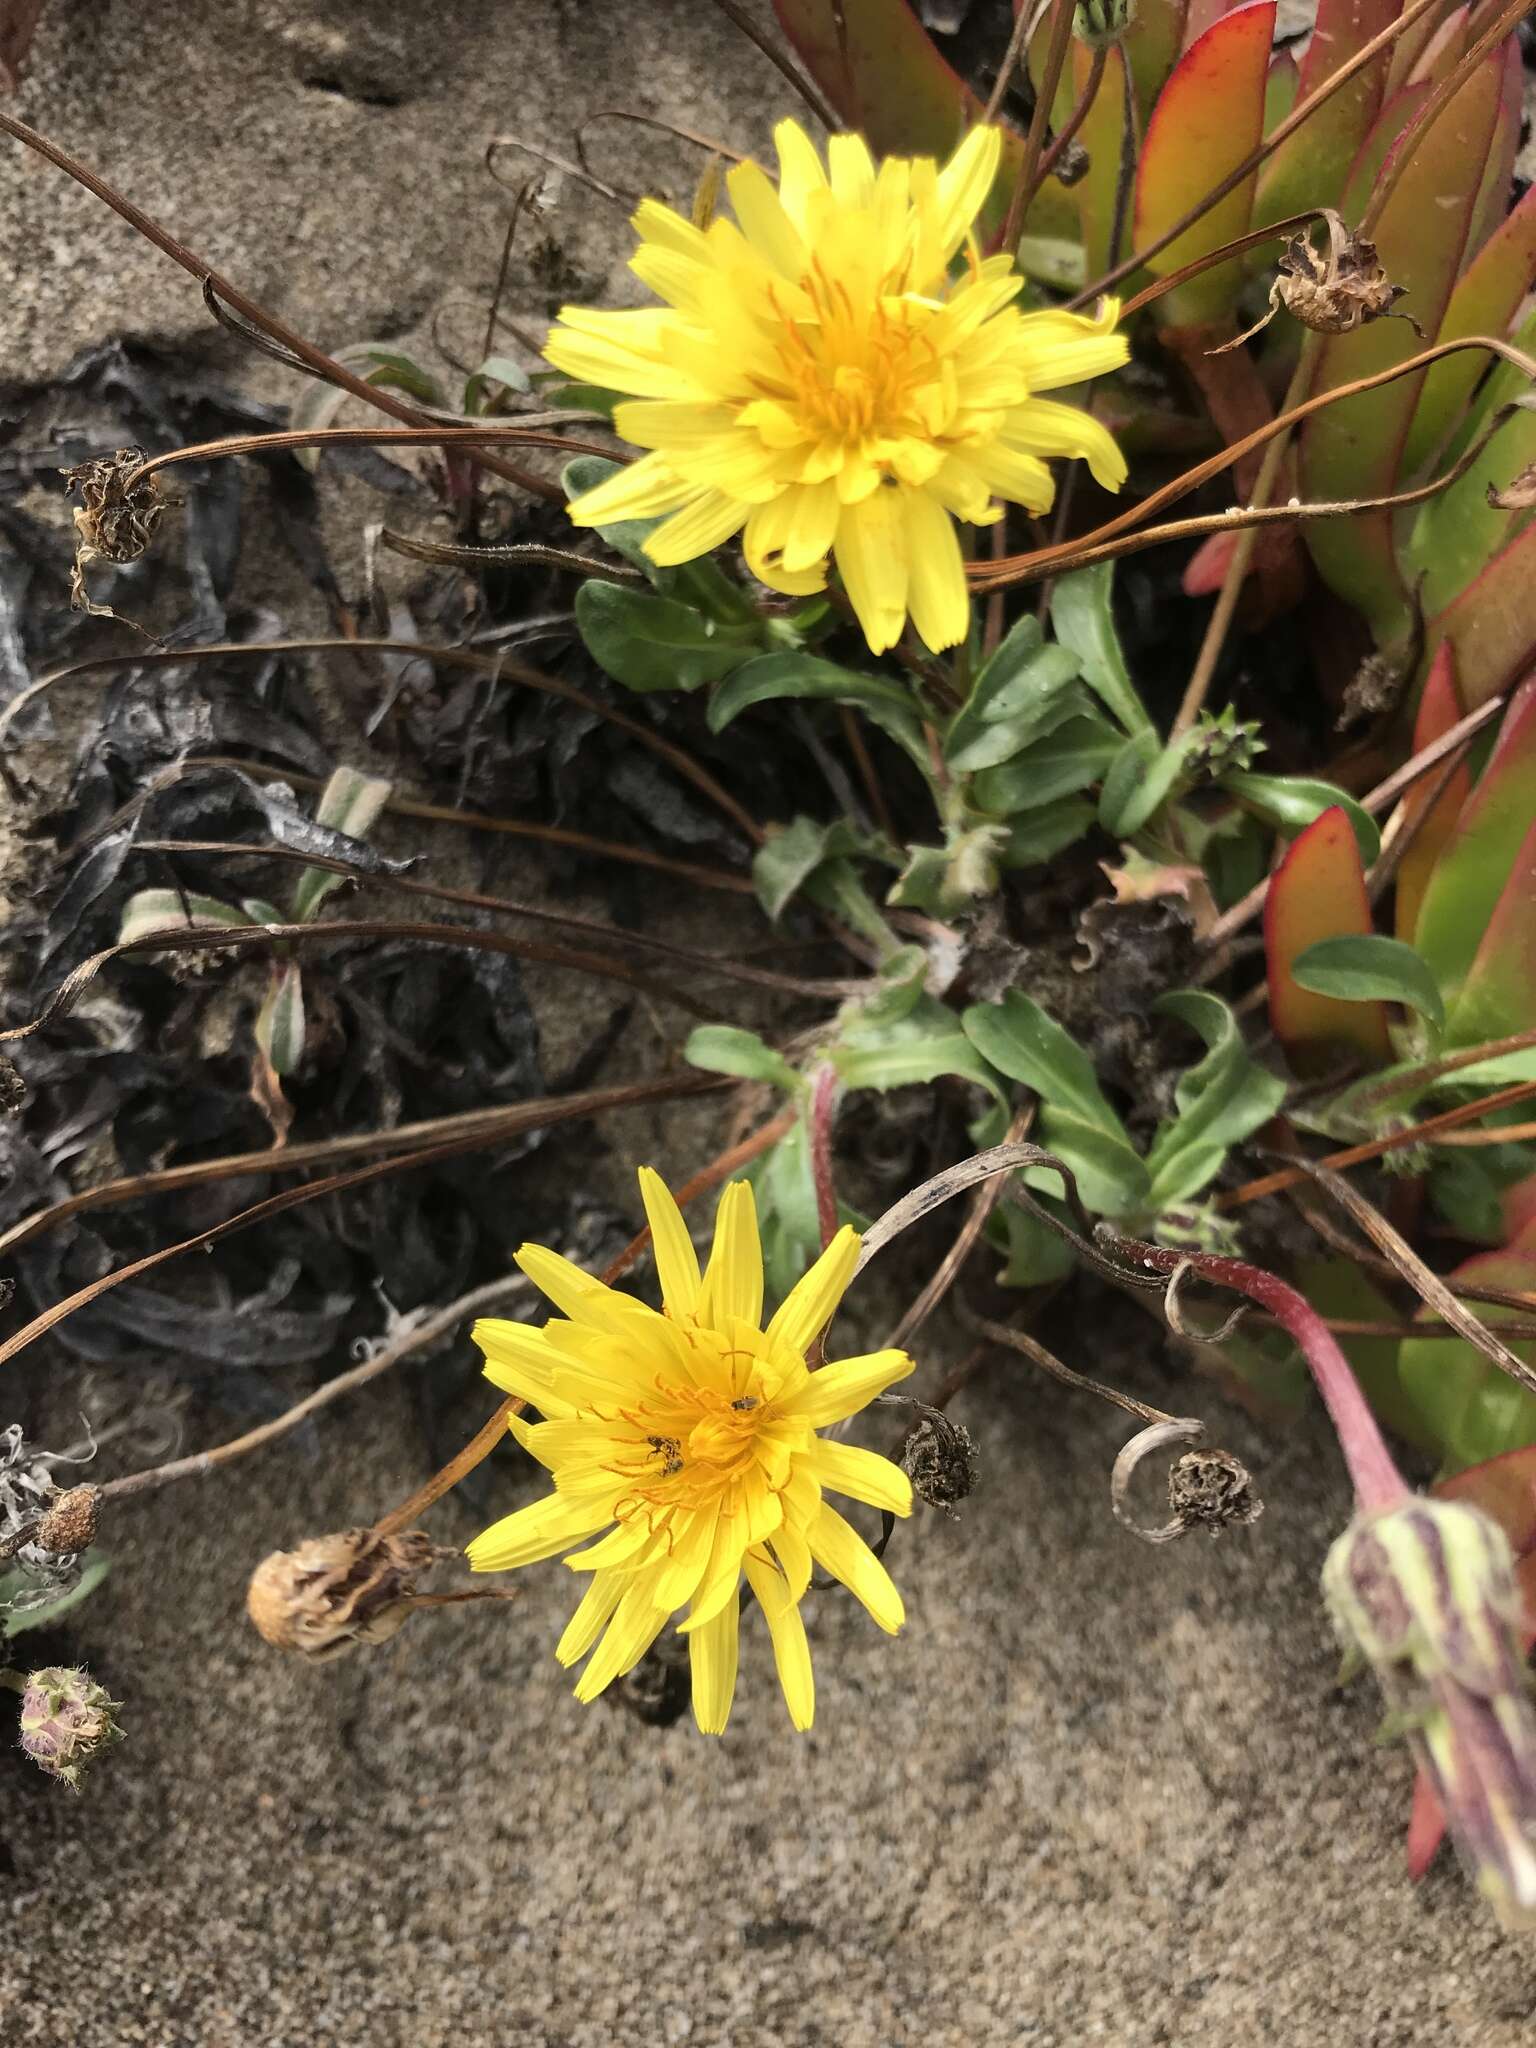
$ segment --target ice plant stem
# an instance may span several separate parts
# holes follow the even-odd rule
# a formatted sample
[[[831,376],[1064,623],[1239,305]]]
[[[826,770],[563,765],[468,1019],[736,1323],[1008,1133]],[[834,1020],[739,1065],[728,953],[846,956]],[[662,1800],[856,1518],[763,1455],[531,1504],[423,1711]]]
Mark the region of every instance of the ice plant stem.
[[[1040,182],[1040,163],[1046,130],[1071,40],[1076,0],[1055,0],[1051,35],[1016,181],[1002,232],[1002,248],[1011,253],[1017,244],[1026,214]],[[1021,42],[1020,27],[1028,22],[1030,10],[1026,0],[1017,21],[1005,63],[1004,83],[1017,43]]]
[[[1361,1389],[1328,1325],[1299,1292],[1270,1272],[1238,1260],[1117,1238],[1113,1249],[1135,1263],[1171,1274],[1187,1267],[1213,1283],[1246,1295],[1274,1316],[1301,1349],[1334,1426],[1360,1508],[1366,1512],[1400,1505],[1411,1493],[1397,1469]]]
[[[1105,72],[1108,50],[1106,46],[1093,49],[1089,72],[1082,94],[1066,122],[1042,158],[1037,175],[1037,188],[1051,174],[1093,108]]]
[[[376,1523],[376,1533],[382,1536],[394,1534],[410,1526],[491,1454],[505,1440],[509,1418],[523,1409],[524,1402],[509,1397],[498,1408],[473,1438],[436,1474],[406,1502]],[[677,1190],[674,1198],[681,1207],[726,1179],[741,1166],[758,1156],[792,1129],[799,1112],[791,1105],[734,1147],[728,1149]],[[648,1226],[627,1244],[601,1275],[603,1285],[610,1285],[622,1275],[646,1247],[651,1234]]]
[[[835,1190],[832,1154],[832,1135],[837,1103],[838,1075],[829,1061],[817,1066],[811,1078],[810,1129],[810,1152],[822,1249],[830,1244],[839,1227],[838,1204]]]

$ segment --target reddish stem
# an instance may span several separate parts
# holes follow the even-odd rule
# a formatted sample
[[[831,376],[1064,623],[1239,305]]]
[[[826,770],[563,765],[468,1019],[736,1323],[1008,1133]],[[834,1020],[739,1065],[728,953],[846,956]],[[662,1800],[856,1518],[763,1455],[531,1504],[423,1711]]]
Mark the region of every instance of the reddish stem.
[[[837,1075],[830,1063],[822,1063],[811,1076],[811,1099],[809,1123],[811,1160],[822,1246],[829,1245],[838,1228],[838,1206],[833,1175],[831,1140],[837,1097]]]
[[[1398,1471],[1355,1376],[1326,1323],[1297,1290],[1265,1270],[1235,1259],[1120,1239],[1115,1248],[1144,1266],[1171,1273],[1187,1266],[1215,1284],[1246,1294],[1274,1316],[1302,1350],[1334,1426],[1361,1510],[1370,1511],[1397,1505],[1409,1496],[1409,1489]]]

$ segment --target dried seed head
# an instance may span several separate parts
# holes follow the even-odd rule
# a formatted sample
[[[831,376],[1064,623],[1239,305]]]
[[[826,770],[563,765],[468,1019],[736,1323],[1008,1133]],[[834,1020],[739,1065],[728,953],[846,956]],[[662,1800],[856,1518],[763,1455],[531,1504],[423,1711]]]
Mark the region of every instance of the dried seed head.
[[[266,1641],[317,1662],[340,1654],[358,1643],[374,1644],[387,1640],[401,1627],[412,1607],[416,1581],[444,1553],[420,1530],[385,1537],[372,1529],[358,1528],[307,1539],[294,1550],[273,1552],[256,1568],[248,1588],[247,1609],[251,1621]]]
[[[975,1489],[978,1451],[968,1430],[935,1409],[921,1414],[907,1435],[898,1461],[920,1499],[949,1513]]]
[[[118,565],[136,560],[148,549],[165,510],[155,475],[138,475],[146,459],[143,449],[130,446],[64,472],[67,490],[78,493],[81,501],[73,514],[78,537],[71,582],[71,602],[76,608],[96,613],[85,587],[83,571],[90,562],[101,559]]]
[[[1392,284],[1380,263],[1373,243],[1329,222],[1332,230],[1328,254],[1320,254],[1304,233],[1294,238],[1278,261],[1281,274],[1273,288],[1292,316],[1312,330],[1330,334],[1346,333],[1389,313],[1405,288]]]
[[[1385,717],[1395,710],[1413,665],[1394,654],[1377,651],[1366,656],[1345,689],[1334,730],[1343,733],[1363,723]]]
[[[96,1539],[102,1493],[97,1486],[83,1485],[59,1493],[40,1519],[31,1540],[39,1549],[61,1555],[78,1553],[89,1549]]]
[[[1323,1591],[1347,1651],[1371,1663],[1388,1705],[1388,1728],[1406,1733],[1418,1761],[1433,1782],[1459,1853],[1502,1925],[1512,1931],[1536,1929],[1536,1726],[1519,1637],[1522,1609],[1509,1542],[1494,1520],[1469,1504],[1414,1497],[1399,1506],[1358,1517],[1331,1548],[1323,1572]]]
[[[1179,1457],[1169,1471],[1168,1495],[1171,1514],[1186,1529],[1205,1527],[1212,1536],[1232,1525],[1254,1523],[1263,1512],[1263,1504],[1254,1491],[1251,1476],[1240,1461],[1221,1449],[1194,1449]]]
[[[77,1790],[80,1773],[108,1746],[122,1736],[115,1717],[119,1706],[82,1668],[51,1667],[33,1672],[26,1683],[21,1706],[21,1748],[49,1775]]]

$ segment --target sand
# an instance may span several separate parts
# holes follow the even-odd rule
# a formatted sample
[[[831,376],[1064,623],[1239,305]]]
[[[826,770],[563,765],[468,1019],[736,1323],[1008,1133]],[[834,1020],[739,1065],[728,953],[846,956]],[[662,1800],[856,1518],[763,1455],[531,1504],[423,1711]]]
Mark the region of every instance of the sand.
[[[981,1449],[981,1486],[955,1522],[929,1511],[898,1532],[889,1560],[908,1601],[908,1629],[890,1642],[845,1599],[816,1597],[809,1613],[820,1709],[810,1737],[789,1730],[759,1624],[748,1625],[738,1708],[722,1741],[574,1702],[551,1653],[573,1586],[558,1563],[524,1573],[518,1603],[416,1616],[392,1644],[320,1670],[297,1669],[257,1640],[241,1614],[245,1577],[268,1548],[370,1517],[411,1491],[427,1465],[407,1374],[331,1412],[295,1447],[121,1508],[105,1534],[117,1568],[66,1639],[123,1701],[127,1738],[75,1799],[0,1754],[0,2039],[87,2048],[503,2048],[1012,2048],[1507,2044],[1528,2041],[1536,2002],[1534,1952],[1500,1936],[1452,1867],[1410,1889],[1400,1851],[1411,1774],[1403,1752],[1371,1747],[1378,1708],[1367,1687],[1340,1694],[1316,1576],[1350,1502],[1325,1430],[1260,1428],[1166,1354],[1153,1328],[1092,1307],[1057,1339],[1079,1364],[1199,1413],[1253,1468],[1268,1511],[1252,1530],[1151,1550],[1111,1520],[1107,1470],[1124,1429],[1107,1411],[997,1360],[958,1398]],[[228,271],[327,345],[419,333],[437,305],[489,290],[499,233],[478,158],[488,136],[514,128],[565,149],[574,120],[619,101],[755,144],[785,100],[777,78],[702,0],[524,0],[524,5],[324,6],[282,0],[150,9],[118,3],[50,10],[18,110],[97,163]],[[52,171],[5,149],[0,230],[23,284],[5,308],[7,374],[43,378],[80,347],[120,330],[192,340],[205,326],[192,284]],[[593,1177],[609,1200],[633,1209],[625,1162],[638,1154],[686,1172],[720,1142],[713,1110],[626,1117]],[[622,221],[570,194],[557,220],[578,268],[612,283]],[[925,1339],[918,1392],[936,1387],[960,1340],[940,1321]],[[548,1040],[575,1027],[571,986],[535,983]],[[495,1509],[527,1496],[529,1471],[509,1449],[492,1474]],[[641,163],[685,192],[693,165],[666,143],[644,143]],[[464,1541],[487,1512],[453,1499],[430,1524],[444,1541]],[[210,1403],[187,1413],[188,1448],[229,1433]],[[198,344],[267,396],[281,373]],[[878,1327],[899,1289],[873,1268],[865,1314]]]

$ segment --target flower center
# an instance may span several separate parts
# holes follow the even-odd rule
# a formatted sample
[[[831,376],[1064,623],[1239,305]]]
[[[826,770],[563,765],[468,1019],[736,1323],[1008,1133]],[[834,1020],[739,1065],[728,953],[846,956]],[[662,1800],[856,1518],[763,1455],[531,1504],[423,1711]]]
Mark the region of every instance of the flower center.
[[[869,306],[856,310],[845,286],[832,286],[815,271],[800,280],[816,311],[812,322],[795,321],[781,311],[781,330],[776,347],[780,368],[792,394],[789,402],[813,437],[856,444],[869,438],[897,438],[914,431],[913,393],[936,369],[935,351],[912,321],[917,309],[898,299],[894,312],[882,286]]]

